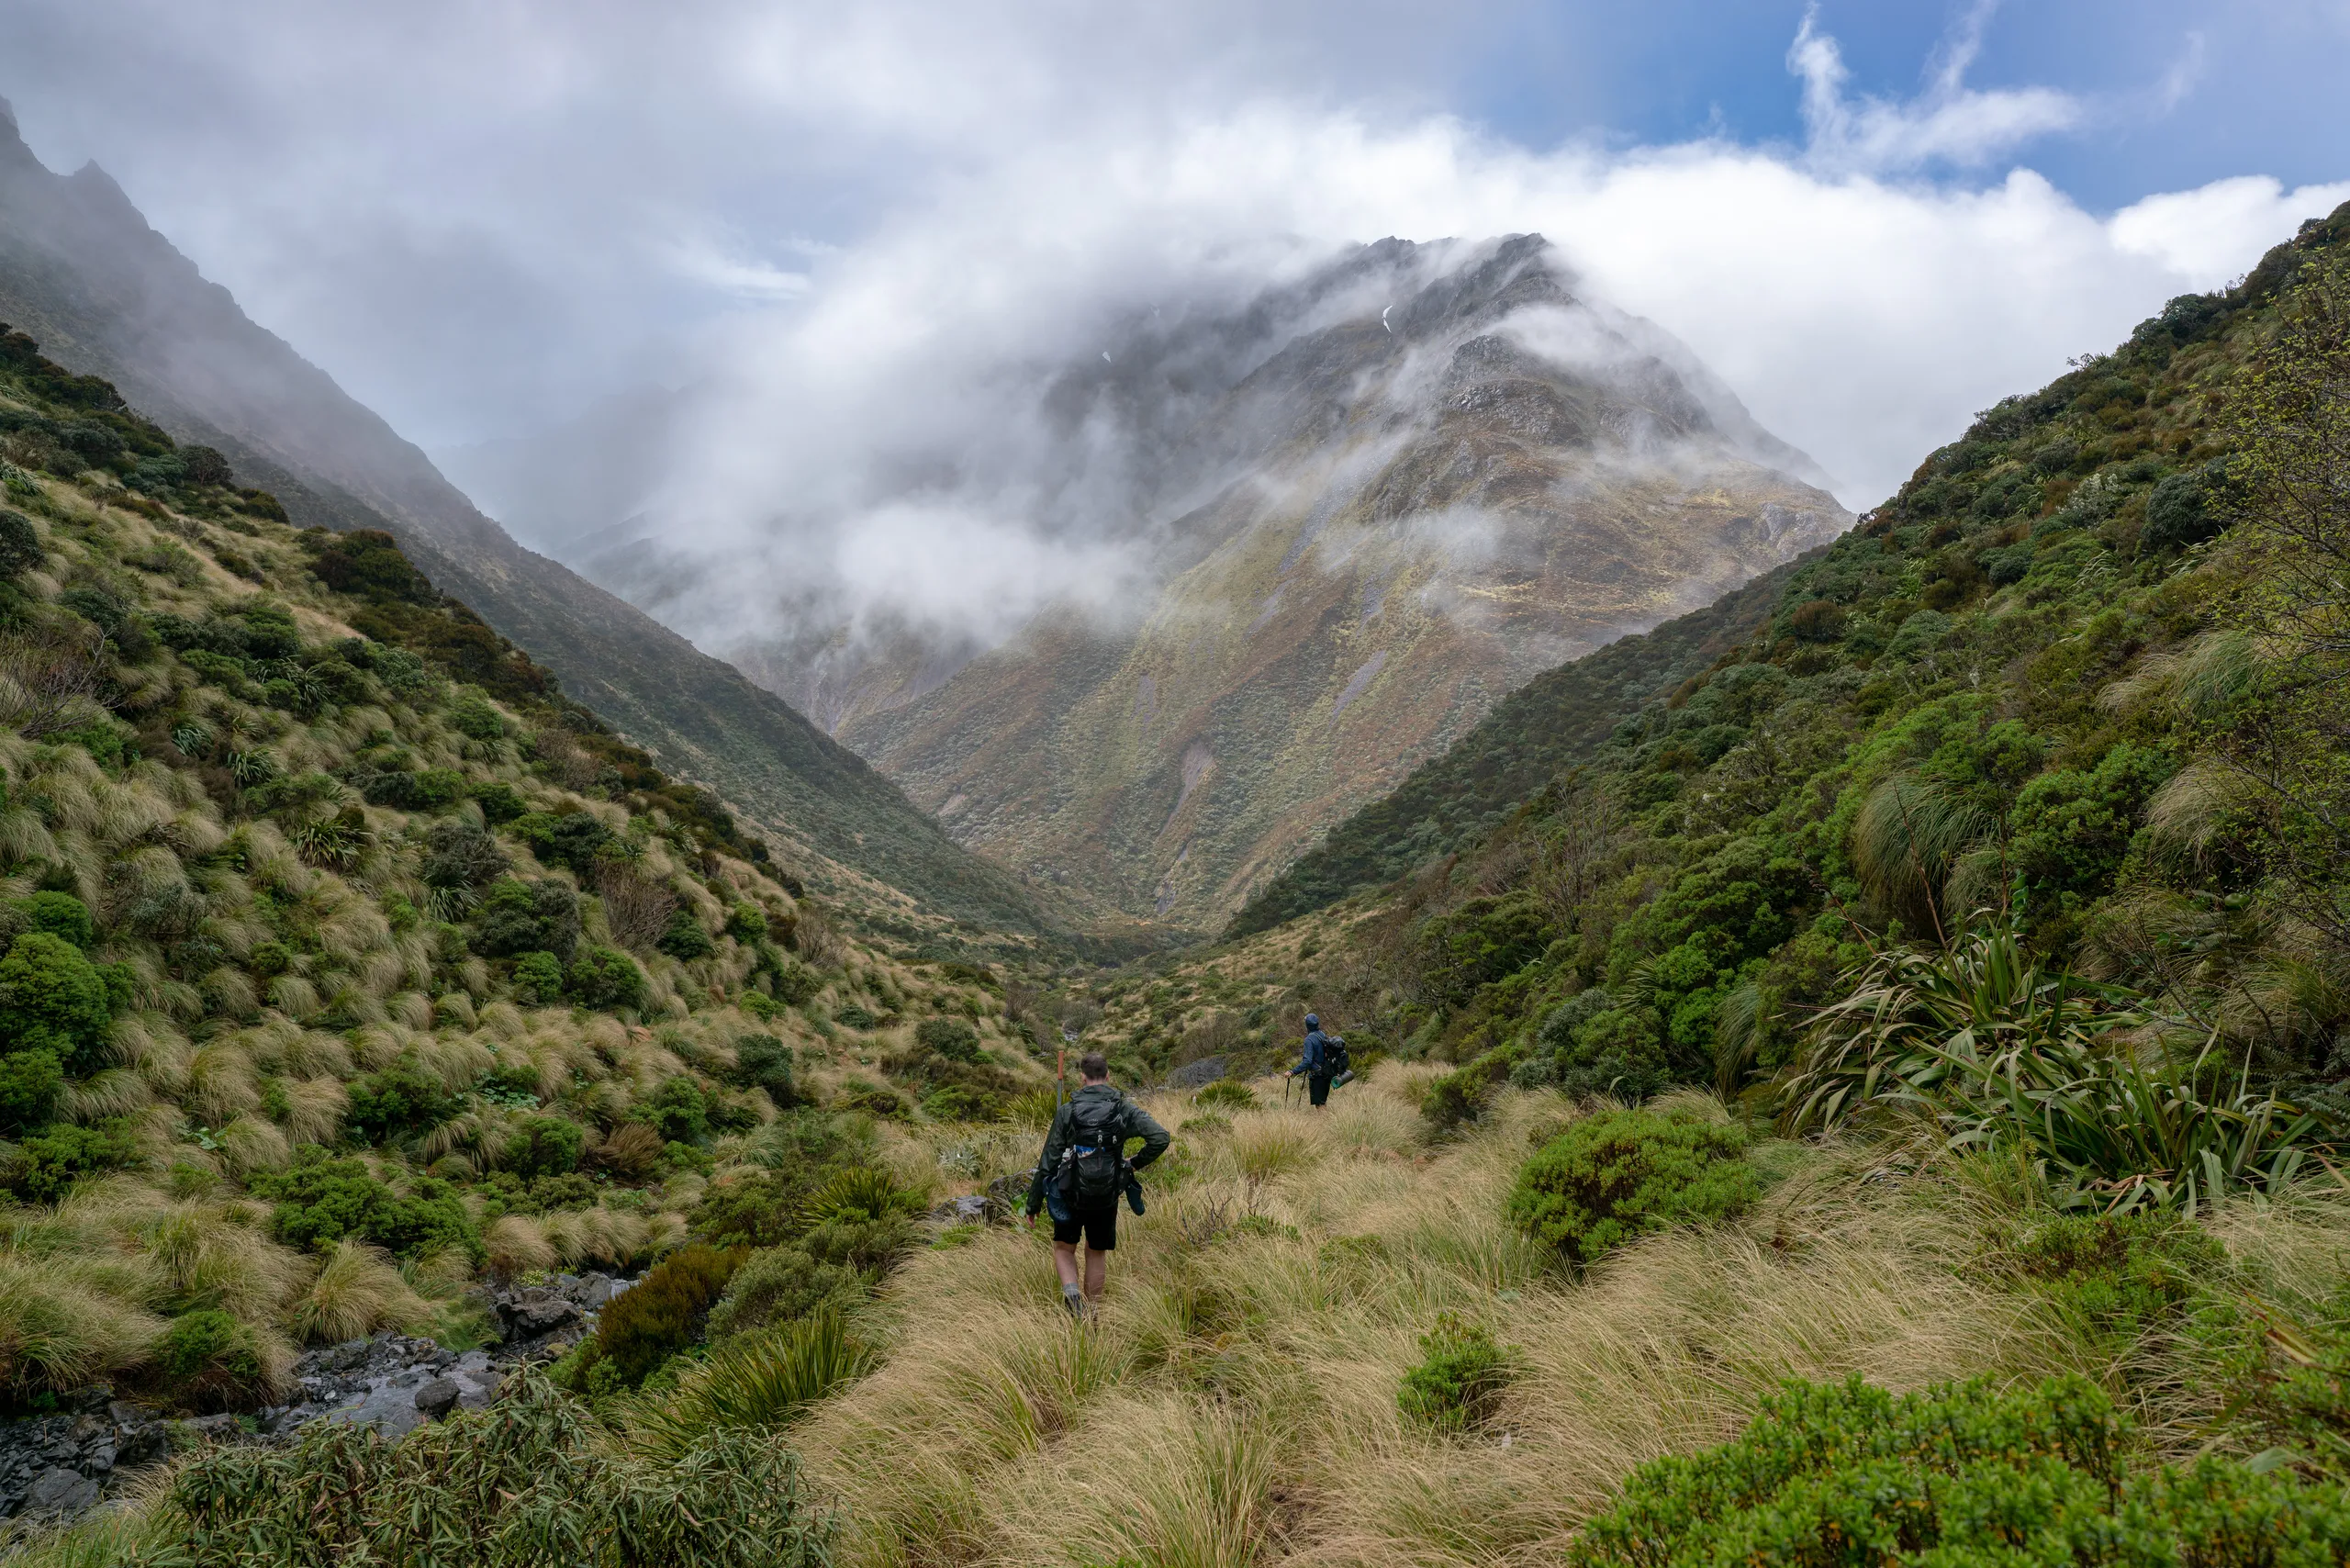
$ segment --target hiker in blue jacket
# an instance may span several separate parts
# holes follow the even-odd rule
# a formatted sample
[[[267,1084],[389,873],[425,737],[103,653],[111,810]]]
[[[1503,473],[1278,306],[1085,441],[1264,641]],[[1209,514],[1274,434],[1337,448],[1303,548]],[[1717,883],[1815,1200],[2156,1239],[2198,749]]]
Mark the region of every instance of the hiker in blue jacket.
[[[1306,1030],[1301,1060],[1287,1075],[1292,1079],[1302,1073],[1306,1076],[1311,1106],[1320,1107],[1326,1104],[1336,1071],[1332,1059],[1331,1039],[1322,1032],[1317,1014],[1308,1014],[1304,1021]]]

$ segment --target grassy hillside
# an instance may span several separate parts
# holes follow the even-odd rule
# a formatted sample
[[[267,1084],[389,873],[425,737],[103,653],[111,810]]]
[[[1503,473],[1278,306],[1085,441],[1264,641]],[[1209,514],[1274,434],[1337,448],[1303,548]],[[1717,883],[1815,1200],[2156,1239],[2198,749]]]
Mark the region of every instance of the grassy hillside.
[[[1650,633],[1624,638],[1546,673],[1503,699],[1473,729],[1388,794],[1330,829],[1324,840],[1292,864],[1233,919],[1225,935],[1234,938],[1263,931],[1468,846],[1553,778],[1596,755],[1618,722],[1704,671],[1727,649],[1749,639],[1776,607],[1796,566],[1774,568],[1704,609],[1668,622]]]
[[[435,471],[428,458],[282,341],[251,322],[227,291],[204,280],[95,165],[63,177],[44,169],[0,114],[0,311],[74,370],[107,377],[164,430],[222,452],[247,483],[270,488],[296,523],[343,531],[379,529],[392,532],[421,570],[556,674],[568,694],[660,757],[668,771],[705,782],[753,814],[805,879],[882,909],[914,904],[923,919],[960,921],[969,935],[1034,934],[1054,924],[1015,876],[958,846],[892,785],[784,702],[614,596],[518,544]]]
[[[880,1158],[874,1122],[989,1117],[1036,1076],[991,974],[915,968],[848,940],[711,794],[673,780],[557,689],[550,675],[420,576],[386,534],[296,529],[271,494],[241,487],[218,452],[177,444],[95,378],[71,375],[8,331],[0,341],[0,1406],[36,1411],[98,1380],[170,1410],[246,1409],[281,1391],[294,1347],[399,1326],[464,1340],[481,1328],[469,1282],[565,1265],[636,1268],[747,1212],[705,1203],[713,1178],[755,1170],[777,1203]],[[843,1238],[826,1264],[852,1282],[902,1243],[889,1230]],[[882,1183],[888,1204],[922,1206],[921,1188]]]

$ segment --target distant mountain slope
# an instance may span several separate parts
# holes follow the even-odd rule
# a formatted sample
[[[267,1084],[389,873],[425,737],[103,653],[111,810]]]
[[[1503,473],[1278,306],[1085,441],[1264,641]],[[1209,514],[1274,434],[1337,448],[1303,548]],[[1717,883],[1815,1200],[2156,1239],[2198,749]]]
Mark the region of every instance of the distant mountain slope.
[[[970,844],[1035,879],[1061,882],[1130,915],[1202,930],[1219,924],[1324,832],[1468,731],[1510,691],[1563,659],[1684,610],[1841,532],[1850,521],[1803,456],[1774,439],[1665,333],[1576,295],[1537,235],[1478,244],[1367,246],[1296,291],[1328,302],[1185,425],[1143,431],[1169,448],[1165,493],[1210,496],[1167,526],[1154,597],[1132,631],[1050,615],[941,680],[901,660],[895,698],[851,706],[834,729]],[[1092,375],[1147,381],[1151,359],[1196,364],[1183,339],[1215,325],[1193,322],[1161,341],[1125,345]]]
[[[251,322],[226,290],[203,279],[95,164],[61,177],[39,163],[0,106],[0,317],[29,331],[60,364],[112,379],[137,408],[177,436],[222,450],[244,482],[274,490],[298,522],[389,529],[432,578],[557,673],[566,690],[679,771],[709,784],[806,855],[820,883],[834,866],[872,878],[939,913],[981,926],[1035,931],[1043,923],[1035,902],[1016,879],[957,846],[892,785],[774,695],[563,566],[522,548],[445,481],[426,457],[285,343]]]
[[[1233,918],[1227,936],[1251,935],[1394,879],[1430,860],[1466,848],[1559,775],[1599,754],[1617,724],[1703,673],[1720,656],[1743,644],[1765,623],[1806,556],[1755,578],[1707,608],[1662,624],[1645,635],[1627,637],[1544,674],[1510,695],[1442,755],[1418,767],[1393,791],[1334,827],[1323,842],[1296,860]]]

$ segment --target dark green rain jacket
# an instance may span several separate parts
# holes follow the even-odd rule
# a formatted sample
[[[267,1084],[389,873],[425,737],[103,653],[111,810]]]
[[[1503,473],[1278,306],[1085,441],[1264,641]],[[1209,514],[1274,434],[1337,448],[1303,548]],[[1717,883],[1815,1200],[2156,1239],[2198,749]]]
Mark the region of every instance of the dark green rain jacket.
[[[1138,1172],[1164,1154],[1172,1137],[1159,1123],[1112,1084],[1084,1084],[1057,1113],[1046,1137],[1040,1160],[1033,1175],[1026,1212],[1033,1216],[1044,1208],[1046,1184],[1058,1170],[1064,1151],[1069,1148],[1077,1106],[1107,1097],[1119,1103],[1120,1116],[1113,1125],[1121,1141],[1142,1138],[1144,1147],[1131,1158],[1131,1168]]]

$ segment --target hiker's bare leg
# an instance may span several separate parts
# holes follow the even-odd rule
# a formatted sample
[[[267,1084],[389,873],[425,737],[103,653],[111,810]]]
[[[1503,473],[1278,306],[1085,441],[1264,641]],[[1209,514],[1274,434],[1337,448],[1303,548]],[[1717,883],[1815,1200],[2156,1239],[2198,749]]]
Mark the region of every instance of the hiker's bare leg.
[[[1056,1266],[1060,1281],[1064,1287],[1079,1285],[1080,1274],[1075,1244],[1055,1241],[1053,1247]]]
[[[1089,1249],[1086,1252],[1083,1291],[1088,1302],[1098,1301],[1103,1293],[1106,1283],[1107,1252]],[[1074,1257],[1070,1259],[1071,1271],[1064,1276],[1066,1282],[1074,1279]]]

